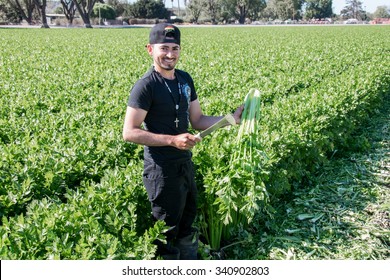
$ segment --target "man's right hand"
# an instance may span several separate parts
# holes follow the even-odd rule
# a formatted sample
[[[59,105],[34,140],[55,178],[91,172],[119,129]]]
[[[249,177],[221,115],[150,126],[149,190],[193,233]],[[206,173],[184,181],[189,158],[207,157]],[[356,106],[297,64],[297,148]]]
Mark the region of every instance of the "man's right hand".
[[[177,149],[184,150],[188,150],[193,148],[196,144],[197,143],[201,141],[200,139],[189,133],[185,133],[174,136],[173,137],[172,142],[172,146],[176,147]]]

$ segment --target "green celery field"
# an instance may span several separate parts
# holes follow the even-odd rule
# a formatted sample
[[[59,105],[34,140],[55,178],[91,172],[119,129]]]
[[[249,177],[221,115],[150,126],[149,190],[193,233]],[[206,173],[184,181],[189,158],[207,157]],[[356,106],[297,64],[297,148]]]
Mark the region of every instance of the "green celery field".
[[[154,240],[163,239],[164,223],[152,223],[149,203],[142,183],[143,147],[122,141],[122,128],[128,95],[133,84],[148,70],[152,62],[145,49],[149,28],[103,29],[4,29],[0,32],[0,259],[153,259],[155,251]],[[256,119],[256,137],[237,140],[239,126],[222,129],[207,137],[193,149],[193,158],[197,171],[196,179],[200,195],[197,225],[201,234],[203,258],[215,258],[221,247],[245,241],[245,231],[255,235],[254,226],[272,222],[276,206],[294,190],[301,190],[331,159],[367,147],[367,140],[354,134],[376,113],[390,96],[390,26],[317,26],[285,27],[182,27],[182,52],[178,67],[192,74],[203,111],[207,114],[224,115],[243,103],[246,95],[253,88],[260,92],[260,117]],[[251,252],[246,254],[233,252],[228,258],[273,258]],[[244,156],[240,149],[250,149],[251,157]]]

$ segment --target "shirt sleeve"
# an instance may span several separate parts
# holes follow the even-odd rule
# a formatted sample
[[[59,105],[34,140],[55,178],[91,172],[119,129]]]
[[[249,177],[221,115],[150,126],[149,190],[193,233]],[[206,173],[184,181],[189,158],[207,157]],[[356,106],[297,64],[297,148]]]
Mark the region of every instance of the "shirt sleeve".
[[[150,86],[146,83],[144,79],[139,79],[135,84],[131,90],[127,105],[129,106],[129,107],[142,109],[148,112],[150,108],[152,103],[152,90]]]

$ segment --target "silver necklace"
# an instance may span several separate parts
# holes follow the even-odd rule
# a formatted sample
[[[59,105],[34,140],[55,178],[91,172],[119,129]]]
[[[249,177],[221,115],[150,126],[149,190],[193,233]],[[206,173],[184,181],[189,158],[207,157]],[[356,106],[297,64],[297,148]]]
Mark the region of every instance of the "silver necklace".
[[[181,97],[181,86],[179,81],[176,76],[176,78],[178,83],[179,97],[177,104],[172,91],[166,81],[162,76],[161,74],[157,72],[162,78],[166,87],[170,93],[170,94],[175,105],[176,115],[175,113],[175,118],[174,122],[177,129],[179,126],[179,117],[178,119]]]

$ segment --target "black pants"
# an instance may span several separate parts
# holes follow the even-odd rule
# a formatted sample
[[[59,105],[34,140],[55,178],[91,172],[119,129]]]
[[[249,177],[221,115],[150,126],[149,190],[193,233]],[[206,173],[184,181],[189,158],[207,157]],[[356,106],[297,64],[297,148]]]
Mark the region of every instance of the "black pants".
[[[191,160],[179,163],[157,164],[151,161],[145,160],[144,167],[143,181],[147,191],[149,200],[151,203],[153,217],[157,220],[164,220],[170,228],[166,234],[168,242],[176,238],[180,238],[192,234],[192,225],[196,216],[197,204],[197,190],[194,177],[194,167]]]

